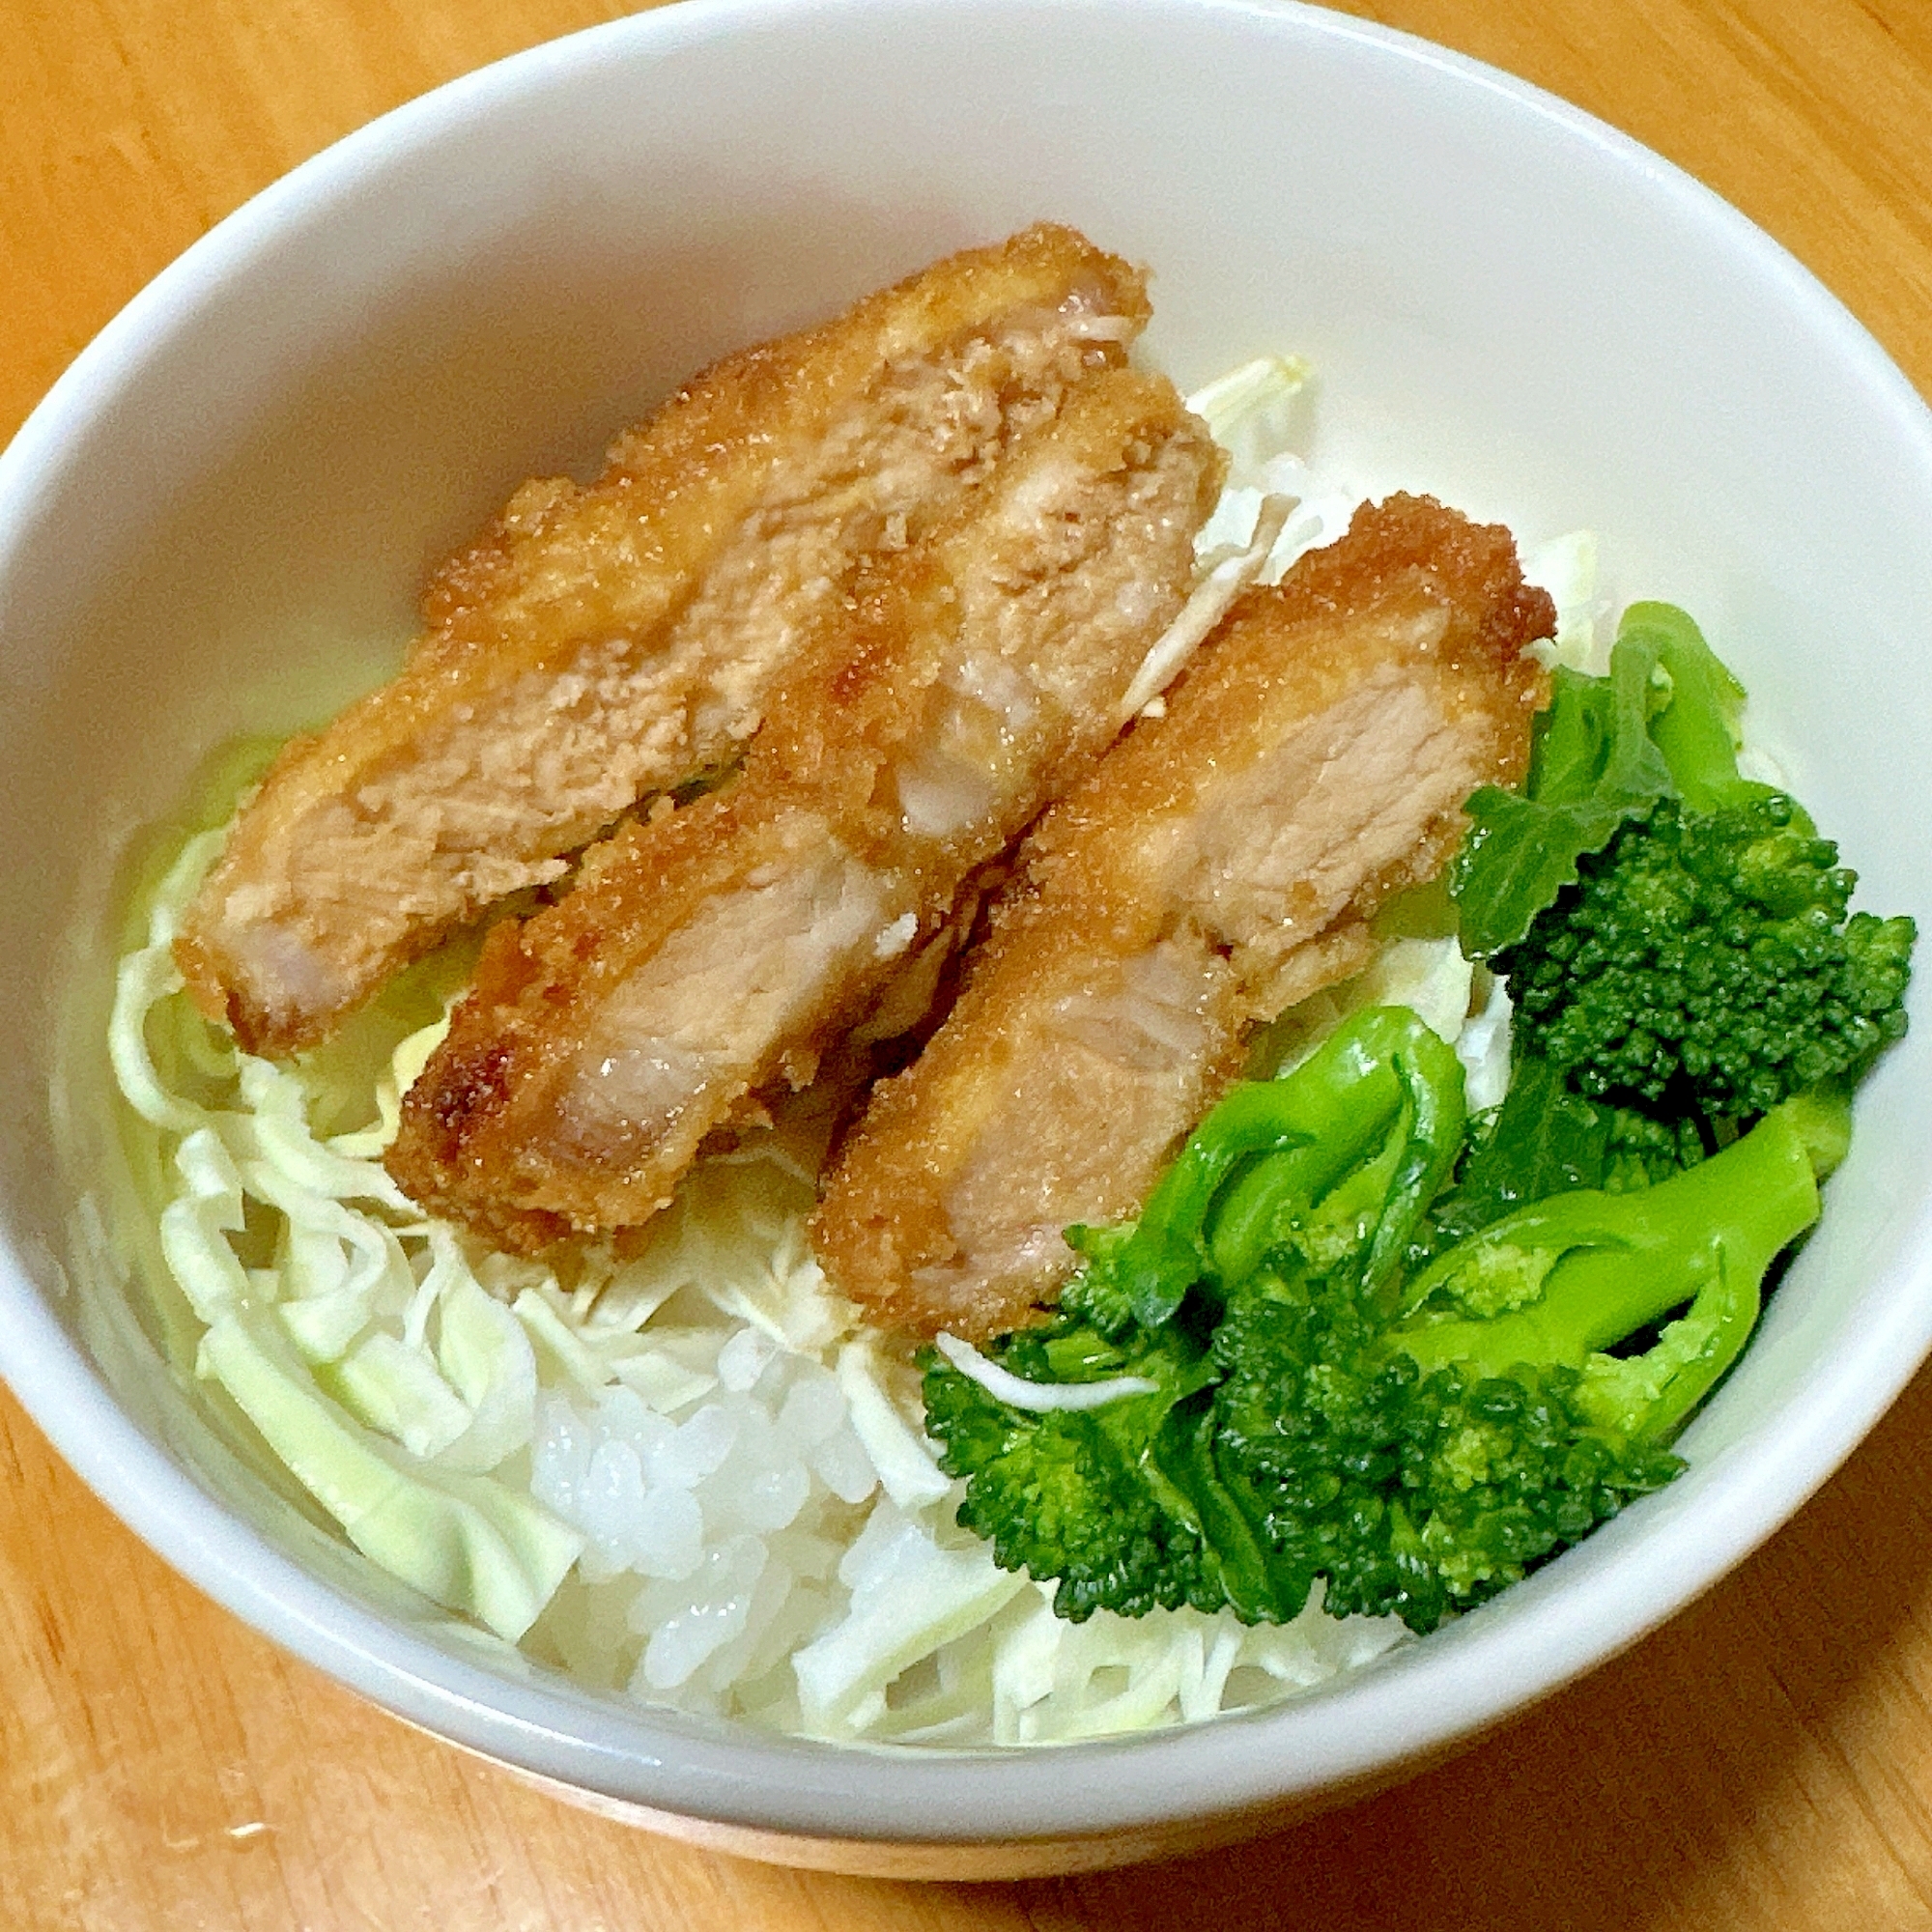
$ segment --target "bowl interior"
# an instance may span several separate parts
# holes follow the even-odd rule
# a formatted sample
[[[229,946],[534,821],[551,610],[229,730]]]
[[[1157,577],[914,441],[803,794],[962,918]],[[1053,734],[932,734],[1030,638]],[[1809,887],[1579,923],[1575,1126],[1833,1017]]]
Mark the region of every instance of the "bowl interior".
[[[568,1784],[693,1815],[845,1837],[973,1839],[1102,1832],[1331,1791],[1463,1735],[1640,1634],[1774,1528],[1857,1440],[1925,1352],[1931,1047],[1921,1024],[1873,1081],[1825,1223],[1784,1281],[1754,1349],[1690,1436],[1693,1473],[1491,1607],[1342,1686],[1266,1715],[1145,1740],[1085,1747],[1079,1776],[1055,1758],[877,1756],[745,1737],[568,1690],[386,1588],[248,1471],[156,1364],[110,1241],[105,1073],[84,1054],[53,1057],[105,1013],[112,867],[131,829],[170,810],[204,751],[235,732],[310,724],[396,662],[425,569],[530,472],[589,467],[608,437],[694,368],[963,245],[1051,216],[1154,269],[1149,357],[1187,385],[1260,352],[1296,351],[1318,370],[1313,455],[1367,489],[1426,489],[1533,542],[1580,526],[1599,531],[1613,592],[1684,602],[1753,691],[1752,724],[1885,909],[1927,913],[1932,828],[1895,802],[1932,791],[1921,623],[1932,603],[1932,433],[1918,398],[1853,321],[1764,236],[1652,156],[1520,85],[1400,37],[1296,7],[1126,0],[1104,6],[1032,0],[695,0],[547,47],[433,95],[317,159],[216,230],[140,298],[76,364],[0,463],[0,837],[18,917],[7,923],[0,1182],[16,1263],[0,1282],[0,1368],[71,1461],[163,1554],[269,1633],[415,1720]]]

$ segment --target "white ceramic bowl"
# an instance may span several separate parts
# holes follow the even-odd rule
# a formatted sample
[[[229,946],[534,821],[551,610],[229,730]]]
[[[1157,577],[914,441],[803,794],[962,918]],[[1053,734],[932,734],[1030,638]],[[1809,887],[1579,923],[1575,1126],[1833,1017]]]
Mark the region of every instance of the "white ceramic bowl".
[[[439,91],[326,153],[224,222],[156,281],[81,355],[0,461],[0,846],[9,867],[0,1098],[7,1256],[0,1273],[0,1370],[71,1464],[156,1550],[244,1619],[405,1718],[585,1798],[752,1851],[859,1869],[1010,1871],[1063,1867],[1224,1836],[1396,1776],[1589,1667],[1667,1616],[1778,1525],[1872,1425],[1932,1341],[1931,1029],[1916,1031],[1866,1090],[1856,1151],[1747,1359],[1687,1438],[1692,1472],[1497,1602],[1343,1684],[1264,1714],[1126,1742],[1015,1755],[866,1752],[773,1740],[644,1712],[466,1646],[221,1455],[82,1238],[112,1157],[103,1081],[69,1081],[49,1107],[49,1039],[103,1009],[107,867],[126,830],[167,810],[202,750],[236,729],[305,723],[371,679],[409,629],[420,573],[529,472],[587,462],[611,430],[716,353],[809,319],[947,250],[1051,215],[1152,267],[1157,315],[1146,351],[1186,384],[1263,350],[1294,349],[1320,370],[1320,458],[1370,486],[1428,489],[1533,541],[1582,525],[1601,532],[1616,588],[1688,604],[1753,688],[1758,724],[1884,909],[1927,913],[1932,828],[1898,801],[1932,796],[1923,626],[1932,596],[1932,421],[1906,383],[1840,306],[1759,231],[1652,155],[1530,88],[1410,40],[1316,11],[1220,0],[696,0],[544,47]]]

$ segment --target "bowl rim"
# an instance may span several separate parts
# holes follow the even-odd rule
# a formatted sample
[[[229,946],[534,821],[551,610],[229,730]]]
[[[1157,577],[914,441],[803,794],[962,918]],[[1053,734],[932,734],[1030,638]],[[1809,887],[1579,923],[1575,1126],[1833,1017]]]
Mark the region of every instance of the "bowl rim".
[[[1773,1532],[1829,1476],[1895,1398],[1932,1346],[1932,1243],[1920,1243],[1918,1260],[1889,1269],[1881,1316],[1790,1399],[1776,1460],[1719,1457],[1690,1475],[1703,1507],[1651,1518],[1640,1551],[1606,1534],[1586,1545],[1603,1587],[1568,1602],[1534,1577],[1516,1589],[1500,1696],[1485,1611],[1308,1699],[1199,1725],[1044,1749],[956,1752],[820,1743],[701,1723],[532,1675],[517,1681],[456,1654],[325,1582],[231,1512],[121,1409],[104,1378],[10,1248],[0,1257],[0,1373],[70,1467],[168,1564],[261,1633],[392,1713],[483,1755],[603,1797],[708,1820],[821,1837],[956,1844],[1116,1833],[1178,1818],[1213,1818],[1351,1787],[1454,1747],[1635,1642],[1709,1586]],[[0,457],[0,575],[73,439],[228,279],[360,183],[401,166],[470,119],[569,80],[590,67],[832,15],[944,11],[950,0],[686,0],[541,43],[444,83],[327,147],[229,214],[139,292],[65,371]],[[1779,294],[1915,440],[1932,475],[1932,413],[1861,322],[1779,243],[1687,173],[1581,109],[1492,67],[1399,31],[1288,0],[991,0],[1001,12],[1107,14],[1109,27],[1184,14],[1251,20],[1256,32],[1354,44],[1368,58],[1429,71],[1449,87],[1480,91],[1634,180],[1677,221],[1706,232]],[[1625,1578],[1638,1556],[1666,1580],[1633,1616]],[[1293,1757],[1265,1747],[1272,1732],[1293,1735]]]

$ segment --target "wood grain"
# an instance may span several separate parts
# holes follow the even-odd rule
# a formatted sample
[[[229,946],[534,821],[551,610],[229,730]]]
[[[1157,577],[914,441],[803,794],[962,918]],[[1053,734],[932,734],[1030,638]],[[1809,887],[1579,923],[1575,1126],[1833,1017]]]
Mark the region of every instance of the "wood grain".
[[[1668,1629],[1460,1760],[1383,1796],[1254,1845],[1151,1868],[1049,1883],[922,1887],[789,1872],[680,1846],[572,1809],[385,1718],[257,1638],[162,1568],[69,1475],[9,1397],[0,1396],[0,1926],[115,1932],[363,1928],[599,1932],[637,1927],[923,1932],[1088,1932],[1088,1928],[1889,1928],[1932,1925],[1932,1378],[1924,1377],[1793,1526]],[[232,207],[326,143],[429,86],[519,47],[628,10],[590,0],[13,0],[0,14],[0,435],[10,434],[69,359],[136,289]],[[1691,170],[1784,242],[1870,327],[1923,392],[1932,382],[1932,9],[1903,0],[1384,0],[1346,9],[1494,62],[1593,110]]]

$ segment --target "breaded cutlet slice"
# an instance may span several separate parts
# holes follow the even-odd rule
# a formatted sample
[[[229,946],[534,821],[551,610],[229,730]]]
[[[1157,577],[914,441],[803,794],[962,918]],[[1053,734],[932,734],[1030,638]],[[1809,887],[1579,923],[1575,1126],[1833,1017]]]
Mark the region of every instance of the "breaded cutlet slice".
[[[1476,525],[1428,498],[1398,497],[1360,511],[1342,540],[1303,557],[1277,587],[1246,591],[1165,698],[1165,716],[1143,719],[1033,833],[956,1007],[906,1073],[878,1086],[832,1173],[812,1232],[828,1278],[883,1324],[978,1338],[1013,1328],[1053,1296],[1074,1262],[1062,1228],[1131,1217],[1180,1142],[1237,1071],[1252,1026],[1367,963],[1370,917],[1392,892],[1434,876],[1458,845],[1471,790],[1521,778],[1546,677],[1524,646],[1554,628],[1550,599],[1523,582],[1509,531]]]
[[[1097,760],[1116,732],[1122,696],[1192,587],[1194,537],[1217,499],[1226,459],[1167,381],[1124,369],[1098,375],[1070,392],[1057,419],[1023,440],[944,526],[861,575],[853,610],[830,613],[795,669],[780,681],[740,775],[714,793],[627,827],[587,856],[579,884],[554,906],[495,931],[443,1043],[409,1094],[389,1170],[416,1202],[514,1248],[537,1248],[573,1232],[638,1226],[658,1210],[706,1137],[755,1113],[761,1093],[810,1081],[823,1053],[864,1015],[901,958],[939,930],[970,877]]]
[[[279,1055],[314,1042],[397,969],[507,893],[559,878],[570,855],[642,799],[731,758],[759,723],[769,687],[866,557],[912,538],[982,477],[1011,440],[1056,412],[1069,388],[1121,362],[1149,313],[1141,275],[1065,227],[1036,226],[999,245],[955,254],[822,326],[727,356],[614,443],[602,475],[584,487],[555,477],[526,483],[480,540],[447,563],[428,590],[423,630],[400,676],[284,751],[239,822],[185,922],[176,954],[196,1000],[253,1051]]]

